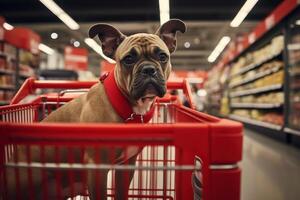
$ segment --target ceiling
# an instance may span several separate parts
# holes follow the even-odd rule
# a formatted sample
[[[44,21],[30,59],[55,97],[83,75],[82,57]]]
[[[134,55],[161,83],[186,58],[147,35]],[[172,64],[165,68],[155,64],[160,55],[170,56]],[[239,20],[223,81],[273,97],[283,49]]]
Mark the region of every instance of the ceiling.
[[[1,0],[0,5],[0,15],[4,16],[8,22],[15,26],[20,25],[29,27],[41,35],[43,44],[44,43],[51,47],[56,48],[63,52],[64,45],[71,44],[70,40],[77,40],[81,43],[81,47],[86,47],[83,41],[87,34],[88,29],[92,24],[101,22],[110,23],[119,28],[123,33],[128,35],[140,32],[154,33],[159,26],[159,11],[158,0],[132,0],[128,1],[120,0],[115,0],[103,1],[97,0],[93,1],[89,0],[56,0],[55,2],[61,7],[76,21],[80,24],[80,29],[76,31],[72,31],[67,27],[39,1],[35,0]],[[178,35],[178,46],[177,50],[172,56],[172,63],[175,68],[186,69],[192,70],[197,69],[206,70],[210,68],[211,64],[207,62],[207,58],[223,35],[227,35],[233,38],[239,35],[249,32],[258,22],[266,17],[282,0],[278,0],[266,1],[260,0],[253,9],[239,28],[231,28],[229,24],[245,1],[219,0],[170,0],[170,18],[180,18],[187,23],[188,31],[184,34]],[[100,57],[90,49],[89,62],[91,67],[99,67]],[[49,35],[53,32],[57,32],[59,35],[58,39],[52,40]],[[183,44],[188,41],[191,47],[187,48]]]

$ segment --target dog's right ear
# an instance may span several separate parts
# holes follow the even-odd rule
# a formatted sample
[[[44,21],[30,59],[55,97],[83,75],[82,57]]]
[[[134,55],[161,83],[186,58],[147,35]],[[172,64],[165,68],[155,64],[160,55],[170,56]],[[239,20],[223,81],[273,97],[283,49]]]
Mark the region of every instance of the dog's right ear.
[[[176,34],[178,31],[182,33],[184,33],[186,30],[186,26],[184,22],[178,19],[171,19],[163,24],[157,31],[156,34],[164,41],[168,48],[171,54],[172,53],[175,51],[177,43]]]
[[[89,37],[92,38],[94,38],[97,34],[99,38],[100,39],[103,52],[106,56],[110,58],[115,59],[115,53],[117,48],[126,37],[126,36],[119,31],[119,30],[112,26],[108,24],[104,24],[100,23],[101,24],[96,24],[92,26],[89,30]]]

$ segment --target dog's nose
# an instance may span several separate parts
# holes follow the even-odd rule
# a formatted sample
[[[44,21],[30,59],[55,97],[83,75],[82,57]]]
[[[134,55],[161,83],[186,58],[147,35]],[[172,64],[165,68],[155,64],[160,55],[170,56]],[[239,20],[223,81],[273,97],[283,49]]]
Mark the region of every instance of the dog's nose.
[[[143,65],[142,72],[141,70],[142,74],[150,76],[154,76],[157,72],[154,66],[152,65],[145,65],[144,67]]]

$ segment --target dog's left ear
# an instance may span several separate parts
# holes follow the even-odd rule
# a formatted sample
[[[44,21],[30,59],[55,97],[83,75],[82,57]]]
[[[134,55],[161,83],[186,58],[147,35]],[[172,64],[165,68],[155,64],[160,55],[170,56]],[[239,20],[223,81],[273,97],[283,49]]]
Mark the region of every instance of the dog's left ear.
[[[186,26],[184,22],[178,19],[171,19],[163,24],[157,31],[156,34],[164,41],[168,48],[170,52],[171,53],[175,51],[177,43],[176,36],[177,31],[179,31],[183,34],[186,30]]]
[[[89,37],[92,38],[94,38],[97,34],[99,38],[100,39],[103,52],[106,56],[110,58],[115,59],[115,52],[117,48],[126,37],[126,36],[119,31],[119,30],[112,26],[108,24],[104,24],[100,23],[101,24],[96,24],[92,26],[89,30]]]

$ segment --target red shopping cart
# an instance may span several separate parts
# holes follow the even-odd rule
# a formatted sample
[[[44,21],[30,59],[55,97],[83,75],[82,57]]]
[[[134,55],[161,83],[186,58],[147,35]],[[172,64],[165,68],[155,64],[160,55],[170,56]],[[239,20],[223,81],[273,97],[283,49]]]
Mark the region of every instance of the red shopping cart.
[[[96,82],[54,81],[39,81],[32,79],[28,79],[21,88],[12,101],[11,105],[0,107],[0,156],[1,199],[8,199],[11,185],[17,199],[51,199],[50,194],[55,193],[56,197],[62,198],[66,189],[72,198],[80,193],[79,198],[87,199],[86,174],[92,171],[96,179],[96,187],[102,184],[104,180],[107,185],[105,191],[109,199],[115,199],[117,185],[130,185],[127,194],[129,199],[195,199],[216,200],[225,199],[236,200],[240,199],[240,176],[241,172],[238,164],[242,156],[242,124],[224,119],[220,119],[182,106],[176,96],[168,95],[156,101],[155,115],[149,124],[125,124],[103,123],[91,124],[53,123],[47,124],[37,123],[51,112],[92,86]],[[137,158],[135,164],[129,163],[115,164],[114,155],[118,149],[126,149],[128,146],[143,149]],[[193,106],[187,82],[167,82],[168,89],[182,89]],[[133,174],[131,181],[119,182],[114,175],[120,171]],[[92,163],[85,163],[83,158],[86,151],[94,151],[96,161]],[[111,160],[101,163],[99,156],[100,149],[106,149],[106,155]],[[56,93],[41,94],[44,89],[53,89],[60,90]],[[26,157],[21,159],[18,155],[19,150],[25,151]],[[39,162],[32,160],[32,154],[39,154]],[[107,177],[100,176],[102,170],[109,171]],[[39,177],[41,185],[37,188],[34,181]],[[61,151],[66,151],[67,158],[60,158]],[[78,188],[78,178],[84,187]],[[48,152],[52,152],[53,157],[45,156]],[[48,178],[49,174],[53,176],[50,183]]]

